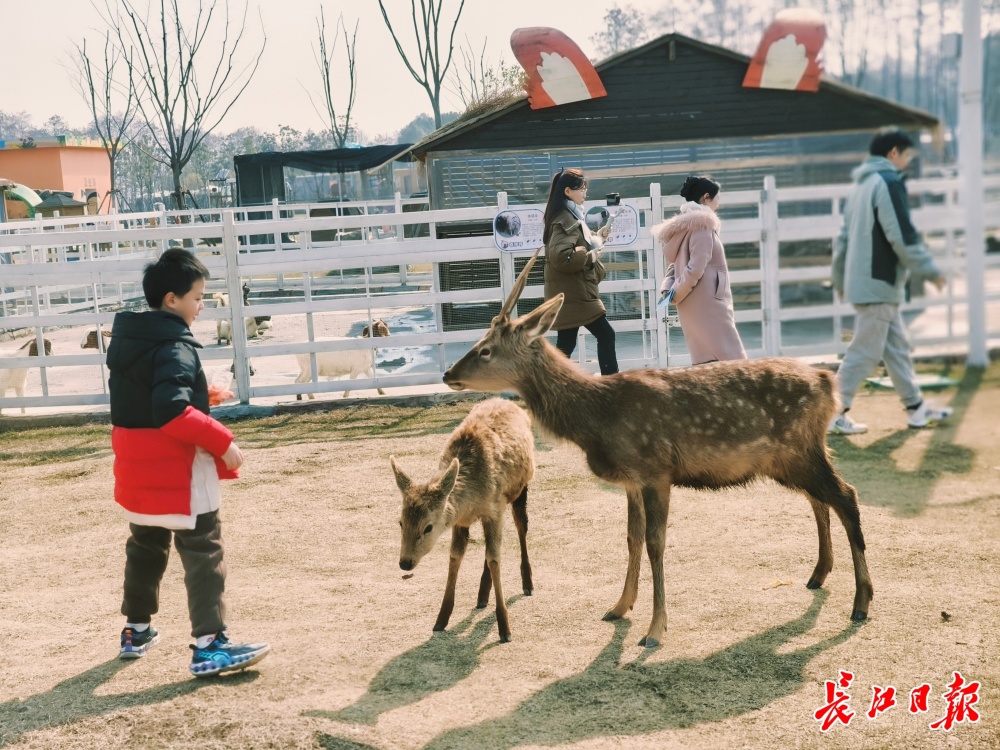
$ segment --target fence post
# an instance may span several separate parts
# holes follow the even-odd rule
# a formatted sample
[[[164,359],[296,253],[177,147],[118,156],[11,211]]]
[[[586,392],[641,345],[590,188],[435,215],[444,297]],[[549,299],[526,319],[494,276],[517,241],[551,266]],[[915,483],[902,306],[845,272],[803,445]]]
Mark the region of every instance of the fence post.
[[[765,356],[780,356],[781,347],[778,211],[778,205],[776,193],[776,179],[772,174],[764,177],[759,206],[759,215],[761,222],[760,258],[761,272],[762,344]]]
[[[498,260],[500,272],[500,299],[501,305],[507,297],[512,289],[516,275],[514,271],[514,259],[511,253],[502,251],[498,251],[499,255]],[[508,209],[508,198],[506,192],[502,191],[497,193],[497,204],[496,213]]]
[[[154,210],[159,214],[158,223],[161,230],[165,230],[167,225],[167,219],[165,205],[162,203],[156,203],[154,206]],[[162,235],[157,241],[160,256],[166,251],[167,245],[166,246],[167,241],[165,237],[165,231],[163,231]]]
[[[959,155],[960,197],[963,206],[968,306],[969,348],[967,364],[973,367],[986,367],[988,363],[985,274],[985,253],[983,207],[983,60],[981,30],[981,3],[975,0],[964,0],[963,5],[963,28],[960,62],[959,89]]]
[[[277,223],[281,218],[279,201],[276,197],[272,199],[272,220]],[[275,244],[275,250],[279,253],[283,251],[281,232],[279,231],[274,234]],[[276,283],[279,290],[284,289],[284,274],[277,274]]]
[[[648,308],[654,323],[654,334],[656,338],[657,366],[663,368],[669,367],[668,329],[667,322],[669,315],[669,309],[661,310],[657,305],[659,301],[659,286],[662,280],[666,275],[666,265],[662,250],[657,240],[653,238],[647,267],[654,283],[653,288],[649,293]],[[650,183],[649,189],[650,193],[651,207],[649,226],[651,227],[663,221],[663,212],[661,186],[659,183]]]
[[[394,212],[398,218],[402,216],[403,211],[401,193],[397,190],[394,194]],[[407,284],[408,265],[404,263],[399,266],[400,280],[400,284],[405,287]],[[394,228],[397,242],[402,242],[404,238],[405,228],[405,224],[397,224]]]
[[[233,210],[225,210],[223,214],[223,247],[226,260],[226,285],[230,300],[231,322],[231,341],[234,352],[234,372],[240,404],[249,405],[249,368],[247,362],[247,339],[240,271],[239,266],[239,246],[236,234],[234,214]]]

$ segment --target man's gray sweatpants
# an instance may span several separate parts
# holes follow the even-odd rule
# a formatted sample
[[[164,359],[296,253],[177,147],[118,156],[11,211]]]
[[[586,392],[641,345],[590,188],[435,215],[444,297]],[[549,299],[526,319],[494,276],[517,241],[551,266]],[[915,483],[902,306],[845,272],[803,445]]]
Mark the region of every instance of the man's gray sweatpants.
[[[854,304],[855,315],[854,334],[836,376],[844,410],[849,408],[858,389],[879,363],[883,361],[897,393],[905,406],[913,406],[921,401],[920,391],[915,381],[915,373],[910,355],[909,345],[898,304]]]

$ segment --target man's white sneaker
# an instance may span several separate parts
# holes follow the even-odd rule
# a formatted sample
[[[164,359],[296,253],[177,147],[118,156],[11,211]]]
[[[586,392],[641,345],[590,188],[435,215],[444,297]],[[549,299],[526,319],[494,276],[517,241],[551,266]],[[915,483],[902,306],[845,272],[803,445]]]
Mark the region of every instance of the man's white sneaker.
[[[908,410],[908,427],[917,429],[927,427],[932,424],[946,419],[952,415],[953,411],[952,407],[939,407],[929,403],[925,400],[915,410]]]
[[[856,423],[845,413],[839,413],[829,424],[827,430],[828,434],[836,434],[845,435],[862,434],[868,431],[868,427],[866,424]]]

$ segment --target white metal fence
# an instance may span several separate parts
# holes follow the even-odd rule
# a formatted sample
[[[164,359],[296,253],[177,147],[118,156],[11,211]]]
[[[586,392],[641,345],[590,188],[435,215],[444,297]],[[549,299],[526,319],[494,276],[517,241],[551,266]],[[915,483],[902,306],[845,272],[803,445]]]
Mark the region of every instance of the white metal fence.
[[[196,251],[212,272],[211,291],[227,293],[231,306],[205,309],[194,332],[207,345],[202,355],[207,367],[234,369],[237,394],[244,403],[286,399],[294,395],[342,391],[344,382],[294,383],[299,371],[296,355],[364,349],[377,350],[373,376],[353,381],[351,389],[437,385],[445,368],[481,336],[531,251],[503,253],[489,237],[474,234],[507,205],[502,193],[494,207],[427,211],[423,200],[325,204],[63,218],[0,224],[0,329],[59,340],[51,355],[25,360],[16,343],[0,342],[0,385],[9,384],[8,372],[31,365],[25,397],[0,397],[0,407],[90,408],[109,402],[103,351],[77,350],[79,334],[93,328],[109,329],[117,310],[142,308],[141,268],[169,245],[187,246]],[[738,322],[749,356],[833,356],[843,351],[851,308],[834,299],[829,285],[831,244],[839,229],[841,205],[850,185],[779,188],[767,177],[762,190],[723,193],[723,240],[727,247]],[[624,368],[689,364],[680,330],[656,313],[657,289],[665,268],[648,228],[680,205],[677,197],[662,198],[655,183],[648,198],[627,200],[639,213],[641,226],[635,243],[607,251],[608,278],[601,287],[618,339],[619,360]],[[915,322],[910,332],[917,347],[961,344],[969,333],[961,214],[956,179],[911,180],[914,222],[950,277],[945,293],[914,297],[903,309]],[[987,255],[985,300],[988,336],[1000,338],[1000,254]],[[987,178],[983,213],[991,246],[1000,233],[1000,178]],[[349,336],[378,317],[388,320],[393,331],[389,340]],[[271,316],[271,331],[261,339],[246,340],[246,318]],[[524,312],[542,299],[541,273],[533,274],[519,307]],[[216,320],[230,320],[233,346],[214,344]],[[583,334],[576,357],[595,370],[593,341]],[[317,359],[311,356],[309,378],[317,381]]]

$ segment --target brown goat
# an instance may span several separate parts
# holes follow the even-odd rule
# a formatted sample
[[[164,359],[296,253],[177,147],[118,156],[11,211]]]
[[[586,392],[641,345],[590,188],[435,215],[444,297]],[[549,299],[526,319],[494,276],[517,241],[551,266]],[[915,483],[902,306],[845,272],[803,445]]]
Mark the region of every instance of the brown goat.
[[[504,399],[491,399],[477,405],[452,433],[440,458],[438,473],[430,482],[415,484],[399,467],[391,455],[390,462],[402,497],[400,569],[412,570],[447,528],[453,529],[448,576],[444,598],[433,631],[444,631],[453,610],[456,580],[469,538],[469,526],[477,521],[482,523],[485,539],[485,559],[476,606],[484,609],[488,604],[491,582],[495,591],[497,623],[501,642],[510,641],[509,618],[501,583],[499,564],[505,506],[510,505],[520,543],[522,587],[525,595],[532,595],[531,569],[526,548],[527,518],[527,486],[534,472],[534,440],[529,416],[519,407]]]
[[[590,469],[601,479],[625,487],[628,501],[628,565],[622,597],[604,616],[609,620],[624,617],[636,601],[643,540],[650,560],[654,589],[652,622],[640,645],[652,647],[662,643],[666,623],[663,558],[671,485],[719,489],[766,477],[806,494],[817,520],[820,557],[806,586],[820,588],[833,566],[829,511],[832,507],[846,529],[853,559],[856,584],[852,620],[865,620],[874,593],[865,558],[856,491],[840,477],[829,461],[825,429],[836,408],[831,373],[784,359],[724,362],[677,370],[636,370],[599,378],[586,375],[544,339],[564,302],[561,293],[513,322],[509,316],[525,284],[538,253],[525,267],[487,335],[444,375],[443,381],[454,390],[517,391],[541,428],[558,437],[575,443],[585,452]]]
[[[37,339],[33,337],[30,341],[19,347],[19,351],[28,350],[28,356],[38,356],[38,352]],[[52,352],[52,345],[50,340],[46,338],[43,338],[43,344],[45,351],[45,356],[50,356]]]
[[[102,341],[102,346],[99,348],[97,336],[97,329],[91,329],[82,340],[80,345],[82,349],[100,349],[106,351],[106,344],[106,340],[111,338],[111,332],[108,330],[101,330],[101,336],[105,341]]]

